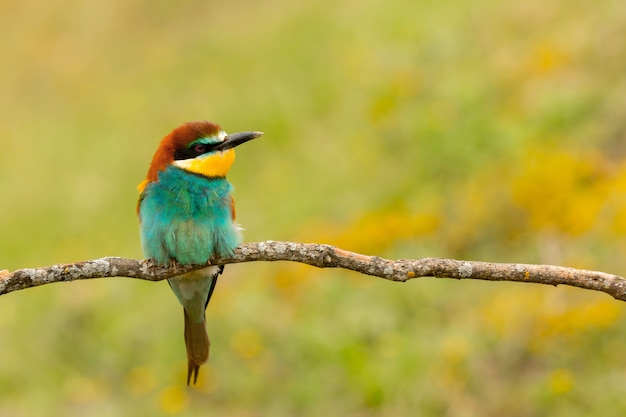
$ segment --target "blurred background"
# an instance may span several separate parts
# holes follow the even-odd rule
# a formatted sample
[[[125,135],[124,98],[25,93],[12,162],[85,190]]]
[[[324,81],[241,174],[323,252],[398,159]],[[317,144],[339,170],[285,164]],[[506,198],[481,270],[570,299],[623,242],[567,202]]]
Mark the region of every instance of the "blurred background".
[[[137,190],[160,139],[180,123],[203,118],[220,123],[226,131],[263,130],[266,136],[241,148],[229,178],[236,188],[237,211],[247,241],[276,240],[329,243],[349,250],[391,258],[445,257],[502,262],[547,263],[626,274],[626,3],[618,1],[368,0],[270,1],[152,1],[2,0],[0,8],[0,269],[11,270],[111,256],[141,258],[135,209]],[[399,284],[344,271],[322,270],[288,263],[229,265],[207,310],[212,359],[201,370],[198,387],[187,388],[181,309],[167,285],[120,278],[51,285],[10,294],[0,298],[0,416],[318,415],[367,416],[623,416],[626,411],[626,321],[624,304],[604,294],[563,287],[425,279]]]

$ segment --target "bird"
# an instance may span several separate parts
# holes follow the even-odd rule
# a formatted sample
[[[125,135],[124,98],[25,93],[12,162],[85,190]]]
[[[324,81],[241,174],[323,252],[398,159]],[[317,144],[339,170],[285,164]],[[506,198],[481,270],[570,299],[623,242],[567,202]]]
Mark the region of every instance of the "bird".
[[[206,121],[192,121],[177,127],[162,139],[152,159],[145,179],[137,187],[140,195],[137,206],[142,250],[145,258],[150,259],[159,266],[171,266],[177,264],[207,264],[212,258],[233,256],[235,248],[241,243],[241,229],[235,220],[235,205],[232,195],[233,187],[225,178],[235,158],[235,147],[261,136],[263,132],[253,131],[228,134],[217,124]],[[208,266],[202,269],[168,278],[168,283],[183,308],[184,316],[184,337],[188,361],[187,374],[187,386],[191,380],[196,384],[200,366],[208,360],[210,343],[206,328],[205,310],[214,291],[218,277],[223,272],[224,266]]]

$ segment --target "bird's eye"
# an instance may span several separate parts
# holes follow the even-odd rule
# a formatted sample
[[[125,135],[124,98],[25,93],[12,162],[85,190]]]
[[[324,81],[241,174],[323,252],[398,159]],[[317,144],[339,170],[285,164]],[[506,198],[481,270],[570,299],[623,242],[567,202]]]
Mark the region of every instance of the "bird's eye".
[[[202,154],[206,152],[207,150],[207,148],[205,144],[199,143],[194,145],[193,150],[197,155]]]

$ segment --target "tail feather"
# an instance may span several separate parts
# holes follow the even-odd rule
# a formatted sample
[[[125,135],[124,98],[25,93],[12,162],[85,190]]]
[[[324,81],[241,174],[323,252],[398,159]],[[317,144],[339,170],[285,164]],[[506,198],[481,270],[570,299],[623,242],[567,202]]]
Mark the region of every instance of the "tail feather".
[[[191,320],[185,309],[184,311],[184,336],[187,352],[188,364],[187,385],[189,385],[193,374],[193,383],[196,383],[200,366],[208,360],[210,343],[206,329],[205,321],[199,322],[195,322]]]

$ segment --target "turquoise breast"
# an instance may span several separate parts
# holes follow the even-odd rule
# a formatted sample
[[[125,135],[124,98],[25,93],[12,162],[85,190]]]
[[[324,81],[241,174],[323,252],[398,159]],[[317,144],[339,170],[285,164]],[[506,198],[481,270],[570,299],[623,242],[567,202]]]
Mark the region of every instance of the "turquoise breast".
[[[234,187],[224,178],[209,178],[188,172],[178,167],[170,166],[158,174],[158,181],[149,183],[142,194],[139,209],[141,221],[141,238],[144,256],[153,259],[160,265],[167,265],[172,259],[184,264],[204,264],[212,257],[221,256],[230,256],[240,242],[238,230],[232,219],[230,193]]]

